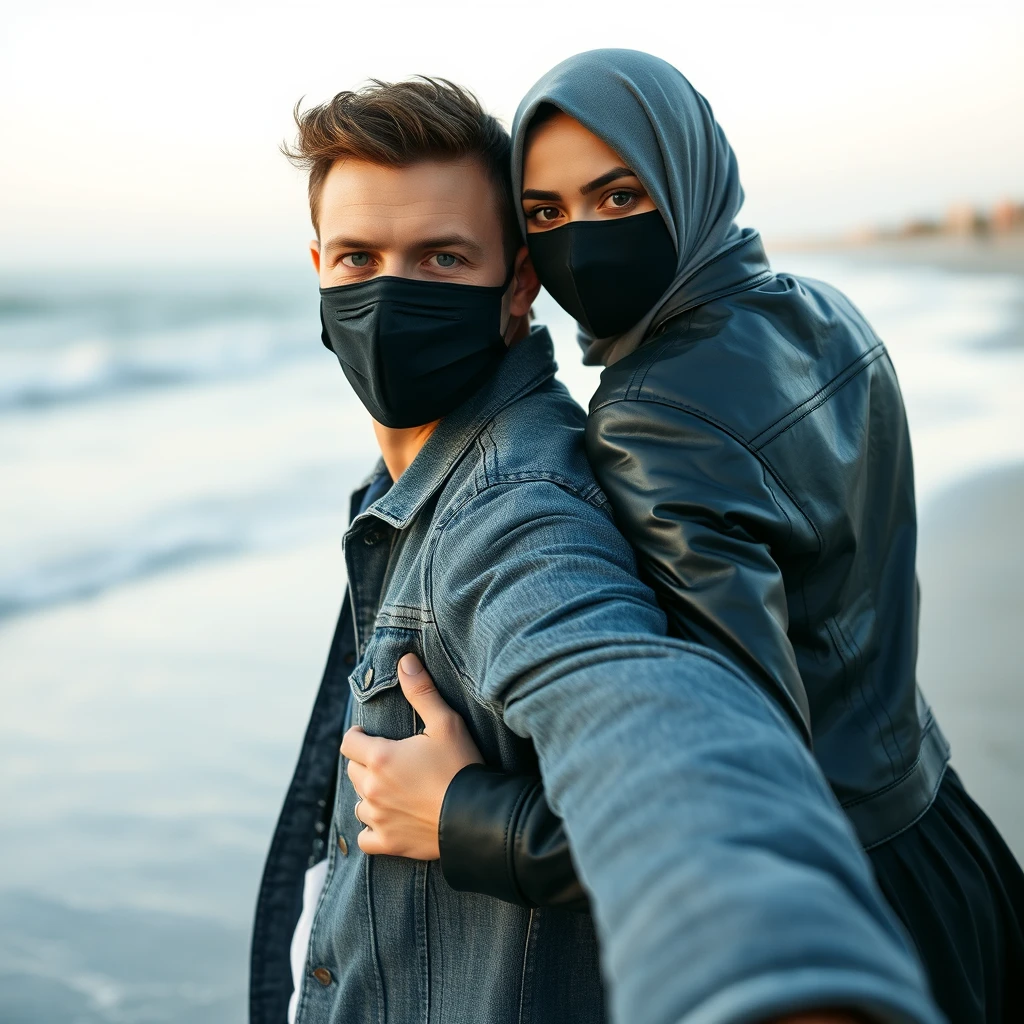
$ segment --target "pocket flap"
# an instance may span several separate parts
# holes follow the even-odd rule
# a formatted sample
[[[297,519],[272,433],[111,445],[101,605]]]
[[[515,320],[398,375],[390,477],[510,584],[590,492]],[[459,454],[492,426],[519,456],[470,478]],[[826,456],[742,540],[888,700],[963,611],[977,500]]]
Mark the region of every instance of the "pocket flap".
[[[407,653],[414,653],[423,661],[422,639],[418,631],[394,627],[378,627],[367,644],[365,653],[349,676],[350,689],[358,701],[364,703],[376,695],[397,685],[398,681],[397,669],[400,658]]]

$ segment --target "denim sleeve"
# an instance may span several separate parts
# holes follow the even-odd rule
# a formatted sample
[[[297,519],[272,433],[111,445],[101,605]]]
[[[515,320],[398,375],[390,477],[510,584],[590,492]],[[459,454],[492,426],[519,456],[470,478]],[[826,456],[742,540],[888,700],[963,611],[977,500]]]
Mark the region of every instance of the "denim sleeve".
[[[796,730],[762,691],[719,655],[665,635],[665,619],[648,588],[636,578],[633,554],[606,514],[553,482],[492,484],[456,512],[439,533],[430,568],[435,617],[449,658],[478,698],[493,705],[514,732],[533,739],[550,803],[564,820],[583,882],[591,896],[614,1020],[636,1024],[740,1024],[807,1008],[856,1007],[881,1021],[938,1024],[942,1019],[926,994],[926,983],[905,937],[874,884],[868,862]]]

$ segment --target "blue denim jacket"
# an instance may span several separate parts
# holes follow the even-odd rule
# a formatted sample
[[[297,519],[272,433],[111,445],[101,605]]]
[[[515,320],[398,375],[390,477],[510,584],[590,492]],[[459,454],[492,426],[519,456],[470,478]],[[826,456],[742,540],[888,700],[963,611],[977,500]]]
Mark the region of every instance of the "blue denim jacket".
[[[798,734],[757,687],[716,654],[665,636],[665,617],[635,573],[634,555],[617,530],[583,453],[584,414],[556,381],[550,338],[540,329],[509,353],[492,381],[442,423],[398,482],[354,519],[345,539],[351,625],[342,622],[265,871],[253,940],[252,1024],[281,1024],[291,985],[283,957],[298,913],[305,853],[327,839],[328,878],[314,921],[298,1015],[299,1024],[522,1024],[720,1022],[757,1020],[804,1007],[855,1005],[880,1011],[884,1020],[938,1023],[920,969],[876,888],[856,840]],[[427,664],[443,697],[466,721],[487,762],[514,771],[540,769],[552,808],[562,816],[596,915],[521,907],[447,887],[437,864],[361,853],[354,794],[337,754],[345,698],[340,664],[346,631],[353,642],[350,719],[371,734],[397,739],[413,735],[420,724],[397,684],[396,662],[411,650]],[[324,805],[326,765],[335,769],[333,807]]]

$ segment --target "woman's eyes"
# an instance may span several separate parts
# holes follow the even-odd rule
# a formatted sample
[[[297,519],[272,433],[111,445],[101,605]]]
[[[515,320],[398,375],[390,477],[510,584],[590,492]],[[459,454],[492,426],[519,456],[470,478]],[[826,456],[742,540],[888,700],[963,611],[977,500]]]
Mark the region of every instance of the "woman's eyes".
[[[633,209],[641,199],[641,195],[632,190],[620,189],[606,194],[597,206],[597,210],[601,210],[607,213],[617,213]],[[551,206],[541,206],[525,212],[528,221],[538,225],[551,226],[557,221],[563,220],[563,214],[559,208]]]
[[[530,211],[526,214],[527,218],[538,223],[551,223],[556,220],[561,216],[560,211],[554,207],[538,207]]]
[[[618,210],[627,209],[634,204],[639,198],[634,192],[626,191],[618,191],[611,193],[608,197],[608,202],[614,209]]]

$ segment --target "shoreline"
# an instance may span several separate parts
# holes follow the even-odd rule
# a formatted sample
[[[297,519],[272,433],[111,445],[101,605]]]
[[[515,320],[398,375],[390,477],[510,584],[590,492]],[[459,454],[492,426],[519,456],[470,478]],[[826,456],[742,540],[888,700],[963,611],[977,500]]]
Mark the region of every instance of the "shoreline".
[[[925,267],[962,273],[1011,275],[1024,278],[1024,233],[982,237],[932,236],[864,242],[832,241],[818,241],[766,243],[770,254],[785,256],[792,254],[839,257],[853,262]]]

